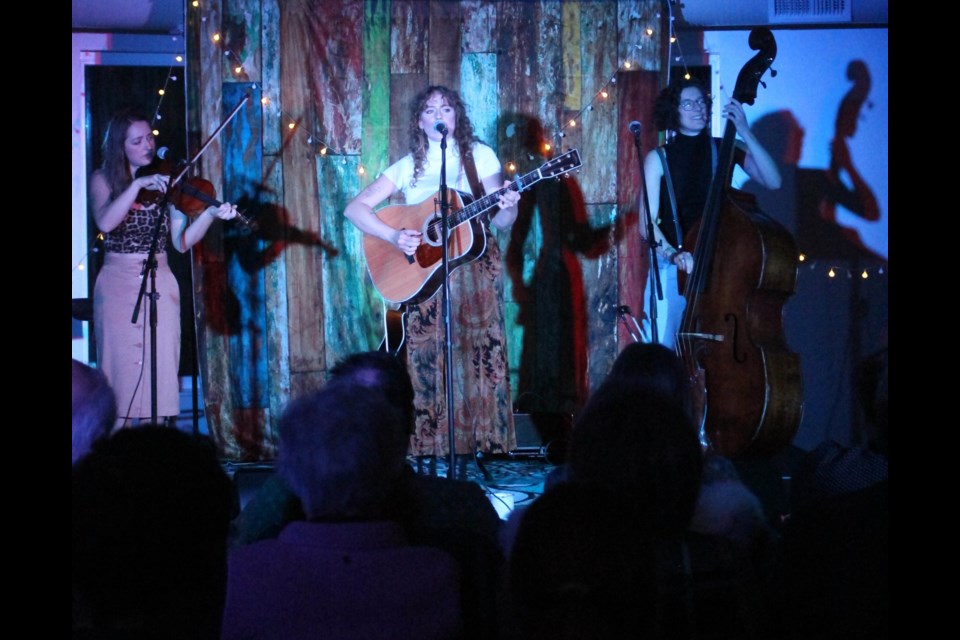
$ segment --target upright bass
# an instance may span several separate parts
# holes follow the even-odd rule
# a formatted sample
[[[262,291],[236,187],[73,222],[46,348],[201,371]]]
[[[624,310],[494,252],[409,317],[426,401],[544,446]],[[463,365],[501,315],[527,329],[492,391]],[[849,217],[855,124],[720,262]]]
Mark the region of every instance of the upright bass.
[[[758,209],[754,196],[729,187],[735,148],[736,126],[727,120],[716,169],[700,223],[689,230],[683,246],[694,247],[695,265],[690,275],[680,274],[680,284],[687,302],[678,337],[678,352],[691,373],[703,430],[711,446],[724,456],[734,456],[748,451],[752,454],[773,454],[788,446],[796,432],[802,415],[802,392],[799,356],[787,349],[782,320],[783,306],[796,289],[798,253],[793,237],[784,227]],[[776,57],[776,43],[770,29],[758,28],[751,31],[748,45],[759,52],[740,70],[733,97],[744,104],[754,104],[758,82]]]

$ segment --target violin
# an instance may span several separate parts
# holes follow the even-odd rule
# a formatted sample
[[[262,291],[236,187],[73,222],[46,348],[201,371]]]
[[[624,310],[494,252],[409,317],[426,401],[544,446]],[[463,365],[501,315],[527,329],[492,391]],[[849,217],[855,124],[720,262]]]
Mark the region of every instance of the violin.
[[[143,204],[152,205],[161,203],[167,196],[167,201],[186,215],[192,218],[199,216],[210,206],[217,207],[222,206],[222,202],[216,199],[216,190],[212,183],[202,178],[194,177],[192,178],[183,178],[166,193],[160,190],[141,189],[137,197],[137,201]],[[171,162],[163,160],[140,168],[137,172],[136,177],[140,177],[159,174],[169,176],[174,172]],[[257,230],[257,223],[238,209],[236,219],[243,225],[252,230]]]

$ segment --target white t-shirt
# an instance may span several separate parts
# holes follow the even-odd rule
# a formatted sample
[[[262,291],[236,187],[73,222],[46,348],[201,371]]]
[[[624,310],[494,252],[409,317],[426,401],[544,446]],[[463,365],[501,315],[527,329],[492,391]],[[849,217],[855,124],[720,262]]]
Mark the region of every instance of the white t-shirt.
[[[414,169],[414,161],[409,153],[383,171],[384,175],[394,183],[404,194],[407,204],[417,204],[435,195],[439,190],[440,181],[441,149],[439,141],[429,140],[429,146],[424,165],[424,173],[417,180],[417,184],[411,187]],[[460,161],[457,145],[448,142],[446,153],[446,175],[448,188],[458,190],[468,194],[472,193],[468,179]],[[474,161],[480,181],[489,176],[501,172],[501,164],[494,151],[484,143],[476,142],[473,149]]]

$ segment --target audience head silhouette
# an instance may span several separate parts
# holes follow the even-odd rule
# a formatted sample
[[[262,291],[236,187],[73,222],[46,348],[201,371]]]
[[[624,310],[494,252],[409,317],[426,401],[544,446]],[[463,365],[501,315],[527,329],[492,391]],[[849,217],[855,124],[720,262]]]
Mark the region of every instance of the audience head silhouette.
[[[623,349],[614,362],[608,375],[608,379],[616,379],[635,385],[638,390],[660,394],[666,399],[675,401],[692,416],[692,393],[689,373],[682,361],[672,350],[660,343],[651,343],[633,342]]]
[[[94,442],[109,434],[116,417],[116,402],[115,395],[102,371],[72,359],[72,421],[73,463],[89,452]]]
[[[218,638],[226,585],[226,537],[235,504],[234,487],[221,467],[210,442],[170,428],[148,425],[121,431],[96,443],[90,453],[74,464],[72,482],[72,575],[75,637],[148,638]]]
[[[413,433],[415,421],[414,392],[411,380],[405,364],[397,357],[384,351],[367,351],[350,355],[339,362],[330,370],[331,379],[346,379],[365,389],[379,389],[391,403],[401,410],[408,433]]]
[[[550,488],[524,512],[510,556],[509,591],[521,637],[535,639],[577,638],[652,637],[656,614],[656,559],[648,503],[628,489],[615,489],[609,485],[591,482],[569,482]]]
[[[630,380],[613,377],[604,382],[594,393],[578,417],[573,430],[569,456],[570,478],[576,481],[598,481],[612,486],[636,491],[642,498],[650,500],[658,533],[665,535],[679,534],[688,527],[699,492],[703,465],[700,444],[689,416],[677,402],[652,391],[639,389]]]
[[[347,377],[331,379],[322,389],[291,401],[279,420],[279,451],[277,459],[277,472],[302,502],[304,512],[309,520],[362,520],[382,518],[398,481],[406,466],[407,434],[403,414],[380,389],[357,384]]]

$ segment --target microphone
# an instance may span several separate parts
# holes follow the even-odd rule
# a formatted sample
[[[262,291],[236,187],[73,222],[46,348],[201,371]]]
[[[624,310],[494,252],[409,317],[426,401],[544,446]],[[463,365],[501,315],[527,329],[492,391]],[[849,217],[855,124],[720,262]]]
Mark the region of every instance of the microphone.
[[[448,128],[443,121],[437,120],[433,127],[437,132],[443,135],[448,135]]]
[[[155,157],[156,157],[162,160],[166,158],[170,151],[168,147],[164,146],[155,151]]]
[[[634,120],[629,123],[628,127],[630,132],[635,135],[639,134],[641,130],[641,126],[642,126],[640,122]]]

